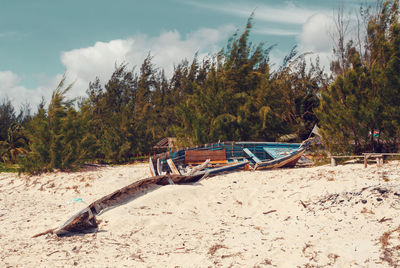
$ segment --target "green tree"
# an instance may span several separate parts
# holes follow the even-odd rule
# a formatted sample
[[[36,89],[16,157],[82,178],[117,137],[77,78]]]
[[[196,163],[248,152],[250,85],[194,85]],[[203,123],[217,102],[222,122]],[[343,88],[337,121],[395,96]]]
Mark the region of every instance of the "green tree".
[[[226,48],[213,58],[211,63],[205,62],[203,67],[199,67],[198,75],[201,79],[192,78],[192,94],[188,91],[188,97],[175,109],[178,123],[175,129],[177,136],[193,143],[201,143],[222,140],[257,139],[258,121],[256,100],[254,98],[257,89],[263,82],[265,77],[269,77],[268,55],[272,47],[265,48],[262,43],[255,47],[249,40],[249,36],[252,26],[252,17],[250,17],[244,31],[240,36],[236,34],[230,39]],[[207,70],[206,76],[201,70]]]
[[[52,98],[47,110],[44,109],[44,102],[40,105],[37,113],[33,117],[27,128],[27,132],[29,140],[29,152],[20,160],[21,171],[33,174],[56,169],[64,170],[74,168],[81,164],[83,161],[87,160],[87,148],[89,144],[82,126],[83,122],[74,107],[74,100],[70,100],[66,99],[66,93],[71,89],[72,85],[64,86],[65,80],[65,76],[52,94]]]
[[[377,13],[369,15],[368,19],[367,32],[365,43],[366,50],[363,54],[355,48],[352,41],[347,44],[346,61],[350,63],[349,67],[344,71],[344,75],[339,75],[326,91],[322,93],[321,105],[318,114],[322,133],[329,149],[334,152],[352,151],[358,153],[362,151],[371,151],[376,152],[384,150],[394,150],[398,142],[399,110],[399,51],[399,18],[398,14],[399,0],[380,2]]]
[[[5,98],[6,99],[3,99],[0,105],[0,141],[8,140],[7,139],[8,135],[8,130],[12,124],[16,121],[15,111],[14,108],[9,99]]]
[[[31,174],[35,174],[51,170],[50,163],[50,149],[49,151],[50,137],[49,124],[46,111],[44,107],[44,102],[43,99],[38,107],[38,111],[27,126],[26,133],[29,140],[29,149],[27,153],[24,158],[20,159],[20,172],[26,172]]]
[[[27,140],[22,126],[16,123],[14,123],[9,127],[7,135],[7,139],[3,141],[0,141],[0,159],[4,162],[12,163],[16,163],[19,157],[24,157],[25,153],[26,155]]]

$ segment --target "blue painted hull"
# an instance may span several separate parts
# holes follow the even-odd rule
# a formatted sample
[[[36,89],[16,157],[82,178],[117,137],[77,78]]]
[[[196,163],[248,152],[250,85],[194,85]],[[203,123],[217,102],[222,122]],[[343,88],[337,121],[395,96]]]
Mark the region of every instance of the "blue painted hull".
[[[222,142],[202,145],[183,149],[172,152],[156,155],[150,163],[154,167],[150,170],[157,172],[155,167],[157,159],[160,159],[161,169],[165,172],[170,172],[167,164],[166,163],[166,159],[171,159],[177,167],[185,167],[185,152],[192,150],[225,150],[227,162],[227,165],[215,167],[213,172],[210,168],[210,174],[215,174],[222,172],[243,168],[247,163],[254,169],[262,169],[286,167],[294,166],[302,155],[311,144],[308,140],[302,143],[286,143],[264,142]]]

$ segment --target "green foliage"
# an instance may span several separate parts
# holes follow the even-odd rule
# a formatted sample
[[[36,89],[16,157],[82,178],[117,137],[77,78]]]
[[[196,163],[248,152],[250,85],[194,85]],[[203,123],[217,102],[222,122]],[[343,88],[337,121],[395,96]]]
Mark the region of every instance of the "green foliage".
[[[17,173],[18,171],[18,167],[19,169],[18,165],[14,164],[8,164],[0,162],[0,173],[4,172],[11,173]]]
[[[116,67],[110,79],[103,88],[98,79],[90,84],[88,92],[89,97],[80,105],[81,116],[87,125],[86,131],[90,137],[90,141],[92,145],[90,154],[93,160],[115,163],[125,162],[143,153],[148,153],[157,140],[163,138],[166,131],[166,127],[172,120],[164,107],[173,97],[168,94],[169,88],[163,72],[157,73],[154,68],[150,54],[144,61],[138,74],[128,70],[126,63]]]
[[[302,138],[306,138],[310,132],[317,119],[313,111],[319,104],[318,93],[325,80],[318,63],[308,68],[303,55],[298,56],[295,47],[286,58],[281,68],[271,73],[269,62],[269,54],[273,46],[265,48],[262,43],[256,46],[249,42],[249,36],[252,26],[252,18],[250,17],[245,30],[239,37],[236,33],[229,41],[227,47],[211,60],[211,65],[207,64],[198,67],[199,71],[191,76],[192,84],[192,91],[186,91],[181,94],[187,98],[175,107],[175,114],[178,119],[174,129],[174,134],[182,140],[189,141],[193,144],[198,144],[222,140],[266,140],[273,141],[282,135],[295,132]],[[207,73],[199,83],[196,78],[201,74]],[[180,76],[189,73],[180,71]],[[190,80],[186,76],[185,81]]]
[[[350,69],[346,72],[344,77],[340,76],[332,83],[328,89],[322,92],[322,97],[321,106],[317,114],[322,127],[321,132],[325,138],[326,144],[331,152],[348,152],[354,150],[358,152],[362,151],[370,136],[369,131],[374,128],[373,110],[368,100],[371,93],[366,85],[370,84],[369,79],[363,75],[365,69],[359,68]],[[359,66],[359,56],[356,52],[353,56],[353,66]]]
[[[28,125],[26,130],[26,134],[30,142],[29,145],[29,151],[24,158],[23,157],[20,161],[21,172],[27,172],[33,174],[39,173],[43,171],[48,171],[51,169],[50,164],[50,152],[49,148],[50,140],[50,135],[49,124],[46,111],[44,108],[44,103],[42,102],[38,109],[37,113],[32,119]]]
[[[16,163],[19,157],[24,157],[25,153],[26,155],[27,140],[24,134],[24,130],[22,126],[16,123],[12,123],[8,130],[7,139],[3,141],[0,141],[0,161],[7,163]]]
[[[0,105],[0,157],[9,163],[19,162],[21,171],[33,174],[56,169],[67,170],[75,168],[85,161],[119,163],[145,158],[146,154],[153,153],[153,145],[162,138],[176,136],[180,146],[230,140],[261,140],[274,141],[285,135],[305,140],[318,121],[327,147],[331,152],[350,152],[377,151],[385,149],[395,150],[399,142],[400,126],[400,29],[398,13],[398,0],[381,2],[379,13],[372,15],[365,9],[362,15],[368,22],[367,28],[366,51],[358,50],[352,41],[344,44],[344,38],[339,38],[334,55],[338,58],[331,63],[331,69],[334,77],[330,80],[320,67],[318,60],[308,63],[304,54],[299,55],[295,46],[285,58],[281,66],[271,68],[268,55],[274,46],[265,47],[263,43],[255,45],[249,41],[252,27],[251,15],[242,34],[235,33],[221,51],[200,61],[196,54],[192,62],[185,60],[177,65],[170,79],[166,78],[163,70],[157,69],[152,62],[152,55],[148,55],[138,71],[128,69],[125,63],[117,66],[108,81],[103,86],[98,78],[89,85],[86,98],[80,102],[77,109],[73,100],[67,100],[66,95],[72,85],[66,86],[64,77],[53,94],[47,110],[43,101],[35,114],[31,117],[29,107],[25,106],[17,116],[9,100],[4,100]],[[0,163],[0,171],[9,168]],[[379,138],[371,135],[374,131],[379,133]]]
[[[27,135],[30,141],[29,146],[29,152],[20,161],[21,172],[27,172],[33,174],[56,169],[66,170],[74,168],[87,158],[88,143],[83,128],[84,123],[79,116],[79,114],[73,106],[74,100],[66,100],[65,95],[72,86],[72,84],[64,88],[65,77],[63,78],[56,89],[53,93],[51,101],[46,112],[43,105],[39,106],[38,112],[32,119],[27,130]]]
[[[154,152],[153,147],[161,138],[176,136],[180,145],[188,145],[230,140],[263,140],[274,141],[285,134],[296,134],[299,140],[307,138],[317,119],[314,110],[319,104],[320,88],[327,87],[327,79],[317,62],[307,64],[304,55],[299,55],[294,47],[281,66],[272,70],[269,61],[269,54],[274,46],[265,47],[263,43],[255,45],[249,41],[252,25],[252,17],[250,17],[243,33],[233,35],[226,47],[217,54],[205,58],[201,61],[195,56],[192,62],[185,60],[176,66],[171,78],[167,80],[163,70],[156,69],[149,53],[138,71],[128,69],[126,64],[117,65],[109,80],[103,86],[98,78],[89,85],[86,98],[80,102],[77,110],[74,101],[66,100],[66,94],[72,85],[64,87],[64,78],[53,94],[47,110],[43,102],[32,117],[26,116],[16,117],[18,122],[26,127],[23,135],[28,143],[27,151],[20,160],[21,172],[37,173],[58,169],[71,169],[86,161],[113,163],[121,163],[137,159]],[[396,69],[398,63],[393,62],[393,73]],[[13,115],[13,110],[7,110],[6,115]]]
[[[9,127],[13,124],[12,123],[16,121],[15,111],[9,99],[3,99],[0,105],[0,141],[4,141],[7,139],[8,131]]]
[[[338,152],[351,151],[356,153],[368,151],[373,152],[384,151],[395,151],[399,141],[400,127],[399,105],[400,101],[400,62],[399,58],[400,40],[400,31],[398,11],[399,0],[380,2],[378,12],[368,16],[366,44],[366,50],[363,54],[354,47],[350,41],[344,54],[348,65],[329,87],[322,92],[321,105],[317,113],[325,143],[331,152]]]

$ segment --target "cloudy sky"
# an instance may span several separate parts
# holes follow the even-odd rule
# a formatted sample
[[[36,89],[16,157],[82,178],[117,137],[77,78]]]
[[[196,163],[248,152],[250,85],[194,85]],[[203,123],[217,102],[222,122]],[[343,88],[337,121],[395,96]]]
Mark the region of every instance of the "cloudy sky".
[[[175,64],[186,58],[190,60],[197,51],[200,56],[214,53],[225,45],[228,39],[237,29],[242,30],[251,12],[255,11],[254,29],[251,37],[254,42],[264,42],[268,45],[277,44],[271,55],[271,61],[278,64],[293,46],[297,45],[303,51],[311,51],[320,56],[322,63],[328,63],[331,49],[331,40],[328,34],[334,10],[338,7],[340,0],[294,0],[290,1],[262,0],[149,0],[145,1],[133,0],[72,0],[66,1],[44,0],[3,0],[0,10],[0,99],[9,98],[17,108],[22,103],[29,102],[34,109],[43,96],[47,100],[65,72],[69,81],[75,81],[71,96],[84,96],[89,83],[98,75],[103,82],[107,81],[114,69],[115,64],[125,62],[132,66],[140,66],[149,52],[153,55],[156,66],[165,69],[167,74],[171,73]],[[343,0],[347,10],[357,9],[360,1]]]

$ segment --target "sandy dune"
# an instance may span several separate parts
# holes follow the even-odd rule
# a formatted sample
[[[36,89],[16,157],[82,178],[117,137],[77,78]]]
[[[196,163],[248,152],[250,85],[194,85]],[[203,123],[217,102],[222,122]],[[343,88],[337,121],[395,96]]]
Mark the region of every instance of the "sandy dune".
[[[268,266],[283,267],[322,267],[326,266],[347,267],[387,267],[400,265],[400,162],[394,161],[379,167],[371,165],[366,169],[360,164],[332,167],[328,166],[251,172],[245,171],[212,177],[192,185],[170,185],[156,188],[126,204],[110,210],[97,217],[100,221],[98,233],[60,238],[52,234],[31,238],[35,234],[60,225],[73,214],[93,201],[135,181],[149,176],[147,165],[142,164],[112,167],[93,168],[83,172],[45,174],[38,177],[19,177],[14,174],[0,173],[0,267],[60,267],[64,266],[97,267],[260,267]]]

